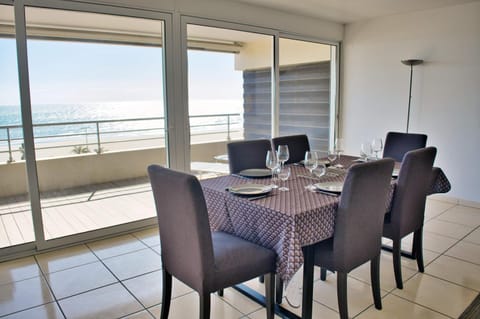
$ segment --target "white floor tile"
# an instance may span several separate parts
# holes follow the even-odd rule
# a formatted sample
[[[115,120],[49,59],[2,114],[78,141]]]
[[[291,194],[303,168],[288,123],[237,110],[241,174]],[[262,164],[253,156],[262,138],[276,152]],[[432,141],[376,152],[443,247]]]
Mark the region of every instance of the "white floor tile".
[[[467,236],[465,237],[464,241],[467,242],[474,243],[480,245],[480,228],[477,228],[476,230],[471,233]]]
[[[130,235],[124,235],[122,236],[116,237],[90,243],[88,245],[100,259],[108,258],[124,254],[135,251],[141,250],[146,248],[147,246],[134,236]]]
[[[0,263],[0,285],[26,279],[40,276],[40,270],[34,258],[32,257],[23,258],[14,260]]]
[[[393,294],[434,310],[451,317],[457,318],[472,301],[477,296],[477,292],[473,290],[459,286],[455,284],[439,279],[426,274],[418,274],[405,283],[403,290],[399,290],[397,289],[392,292]]]
[[[480,265],[478,265],[447,256],[441,256],[425,268],[425,273],[438,277],[445,280],[450,281],[462,286],[479,291],[480,291]]]
[[[476,244],[468,243],[470,242],[461,241],[447,251],[445,255],[456,257],[463,260],[478,264],[480,265],[480,246]]]
[[[82,265],[98,261],[98,258],[84,245],[80,245],[78,246],[72,247],[58,250],[42,254],[36,256],[37,261],[44,273],[49,273],[58,271]]]
[[[123,280],[144,274],[161,269],[161,257],[151,249],[147,248],[142,250],[129,253],[105,259],[103,261],[108,268],[121,280]]]
[[[44,304],[49,303],[54,300],[46,283],[42,277],[35,277],[29,279],[2,285],[0,287],[0,316],[6,315],[8,314]]]
[[[424,230],[428,232],[457,239],[461,239],[464,237],[474,229],[474,227],[458,224],[437,219],[432,219],[425,223]]]
[[[382,310],[379,311],[372,306],[355,318],[356,319],[401,319],[410,318],[433,319],[445,319],[450,318],[439,313],[426,308],[391,294],[382,299]]]
[[[437,217],[440,220],[449,221],[455,223],[464,225],[472,227],[478,227],[480,224],[480,209],[458,205],[443,213]]]
[[[117,318],[132,314],[142,310],[143,308],[128,291],[119,284],[115,284],[101,288],[58,301],[67,318],[72,319],[83,318],[81,319],[113,318]]]
[[[65,318],[56,303],[50,303],[19,312],[1,318],[4,319],[24,319],[28,318],[43,319],[63,319]]]
[[[111,284],[117,282],[116,278],[115,278],[101,262],[96,262],[94,263],[88,264],[52,273],[47,275],[47,279],[54,294],[57,299],[61,299],[67,297],[90,290]]]

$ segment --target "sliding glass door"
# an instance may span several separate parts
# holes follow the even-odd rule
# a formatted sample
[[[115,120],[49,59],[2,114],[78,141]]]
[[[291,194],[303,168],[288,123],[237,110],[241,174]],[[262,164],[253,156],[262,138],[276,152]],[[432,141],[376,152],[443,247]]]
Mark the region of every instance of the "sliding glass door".
[[[335,57],[335,46],[315,42],[291,39],[280,37],[279,44],[279,135],[307,134],[311,148],[316,151],[322,156],[326,156],[330,144],[334,139],[336,78]]]
[[[166,165],[166,115],[164,111],[164,22],[159,20],[66,10],[31,7],[25,7],[25,14],[33,132],[41,205],[41,212],[46,240],[82,233],[150,218],[156,216],[145,168],[152,163]]]
[[[190,136],[190,167],[193,173],[202,178],[210,177],[228,173],[227,152],[226,146],[229,142],[247,139],[270,138],[272,129],[272,97],[271,90],[273,55],[273,36],[224,28],[187,24],[188,70],[188,105]]]

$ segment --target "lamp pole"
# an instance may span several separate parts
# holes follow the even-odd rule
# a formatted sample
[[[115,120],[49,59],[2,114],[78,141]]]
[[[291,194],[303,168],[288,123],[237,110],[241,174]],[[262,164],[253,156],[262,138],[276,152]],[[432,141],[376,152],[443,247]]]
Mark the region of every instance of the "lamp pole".
[[[401,62],[405,65],[410,66],[410,74],[409,93],[409,97],[407,115],[407,120],[406,131],[408,134],[409,130],[410,112],[411,107],[411,103],[412,93],[411,95],[412,89],[413,69],[414,64],[415,65],[419,65],[423,63],[424,61],[420,59],[409,59],[405,60],[401,60]]]

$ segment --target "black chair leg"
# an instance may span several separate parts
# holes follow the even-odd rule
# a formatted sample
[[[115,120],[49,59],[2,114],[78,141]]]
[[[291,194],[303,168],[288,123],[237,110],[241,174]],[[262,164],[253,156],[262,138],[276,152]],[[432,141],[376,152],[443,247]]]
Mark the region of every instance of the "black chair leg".
[[[419,271],[423,273],[424,271],[423,250],[423,226],[416,231],[414,233],[413,241],[415,254],[414,255],[416,259]]]
[[[380,255],[378,255],[370,261],[370,266],[372,289],[373,296],[374,300],[375,308],[381,310],[382,308],[381,296],[380,283]]]
[[[266,308],[267,314],[267,319],[273,319],[275,314],[274,311],[274,305],[275,283],[275,275],[274,273],[270,273],[265,275],[264,274],[265,284]]]
[[[277,304],[281,304],[282,303],[283,295],[283,281],[278,274],[275,278],[275,284],[276,290],[275,297],[275,301]]]
[[[199,293],[200,301],[200,319],[209,319],[210,317],[210,293]]]
[[[161,315],[160,318],[163,319],[167,319],[168,317],[171,299],[172,283],[172,277],[164,268],[162,271],[162,290],[163,288],[162,297]]]
[[[219,289],[217,292],[218,296],[223,297],[224,295],[224,289]]]
[[[347,288],[347,273],[339,272],[337,272],[337,291],[338,305],[341,319],[348,319],[348,309]]]
[[[263,275],[261,276],[258,277],[260,283],[264,283],[264,276]]]
[[[312,246],[307,246],[302,248],[304,257],[303,282],[302,307],[302,319],[312,319],[313,290],[313,285],[314,263],[314,250]]]
[[[320,278],[323,282],[324,281],[326,280],[327,270],[326,268],[322,267],[321,266],[320,273]]]
[[[403,285],[401,269],[401,240],[393,240],[393,245],[392,249],[393,255],[393,262],[394,270],[396,285],[398,289],[403,289]]]

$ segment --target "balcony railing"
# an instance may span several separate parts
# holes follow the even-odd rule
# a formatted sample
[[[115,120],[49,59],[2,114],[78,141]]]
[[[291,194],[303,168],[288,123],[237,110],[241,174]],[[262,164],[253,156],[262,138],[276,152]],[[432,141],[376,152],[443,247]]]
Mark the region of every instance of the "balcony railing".
[[[164,146],[165,140],[165,117],[151,117],[147,118],[119,119],[115,120],[98,120],[71,122],[65,122],[33,124],[35,147],[36,151],[43,151],[63,149],[68,149],[72,153],[90,153],[90,147],[95,147],[94,152],[98,154],[105,152],[107,147],[112,147],[117,144],[134,143],[157,140],[152,146]],[[190,116],[190,135],[198,140],[212,140],[217,139],[230,140],[234,135],[243,133],[241,113],[229,113],[227,114],[219,114]],[[15,162],[15,157],[23,158],[24,147],[22,125],[9,125],[0,127],[0,156],[5,157],[7,163]]]

